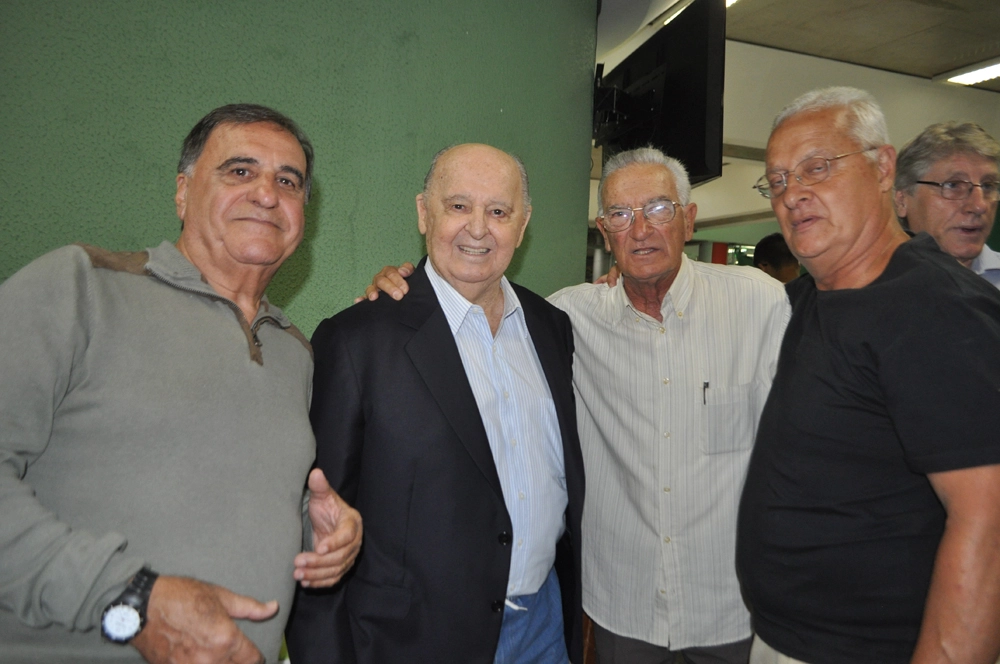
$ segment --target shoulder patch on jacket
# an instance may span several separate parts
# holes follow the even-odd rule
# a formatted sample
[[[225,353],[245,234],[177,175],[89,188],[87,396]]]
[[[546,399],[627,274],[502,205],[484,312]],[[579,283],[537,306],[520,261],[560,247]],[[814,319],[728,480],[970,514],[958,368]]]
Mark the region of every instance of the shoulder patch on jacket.
[[[88,255],[94,268],[107,269],[141,275],[147,274],[145,266],[149,259],[148,251],[132,252],[114,252],[92,245],[77,243]]]

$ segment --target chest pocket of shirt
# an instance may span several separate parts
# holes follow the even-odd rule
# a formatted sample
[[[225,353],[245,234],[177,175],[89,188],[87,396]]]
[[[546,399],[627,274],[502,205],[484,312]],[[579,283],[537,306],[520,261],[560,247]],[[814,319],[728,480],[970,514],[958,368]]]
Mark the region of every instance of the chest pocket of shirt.
[[[703,390],[702,397],[703,402],[702,406],[701,449],[707,455],[751,449],[755,433],[753,429],[754,424],[752,394],[752,384],[738,386],[722,387],[708,387]]]

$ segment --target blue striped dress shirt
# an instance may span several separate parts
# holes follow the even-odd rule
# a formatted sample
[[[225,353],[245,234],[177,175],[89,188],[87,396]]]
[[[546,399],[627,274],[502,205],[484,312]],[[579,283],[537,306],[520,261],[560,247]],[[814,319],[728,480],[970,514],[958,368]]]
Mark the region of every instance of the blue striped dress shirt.
[[[538,592],[554,563],[556,543],[564,532],[564,514],[568,501],[561,436],[553,401],[526,324],[519,300],[505,277],[501,279],[504,301],[503,317],[494,338],[483,308],[468,301],[434,270],[431,260],[427,260],[426,271],[453,334],[486,431],[513,529],[512,555],[507,594],[512,597]]]

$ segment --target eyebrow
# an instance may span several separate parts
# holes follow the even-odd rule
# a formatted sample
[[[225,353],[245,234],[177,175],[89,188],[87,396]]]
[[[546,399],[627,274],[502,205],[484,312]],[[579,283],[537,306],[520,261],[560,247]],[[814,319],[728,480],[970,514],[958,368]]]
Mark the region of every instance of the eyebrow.
[[[216,168],[219,171],[223,171],[234,165],[240,164],[255,165],[259,165],[260,161],[252,157],[236,156],[226,160]],[[288,165],[282,165],[277,168],[279,173],[289,173],[295,176],[298,180],[298,185],[301,186],[304,181],[304,174],[296,167]]]

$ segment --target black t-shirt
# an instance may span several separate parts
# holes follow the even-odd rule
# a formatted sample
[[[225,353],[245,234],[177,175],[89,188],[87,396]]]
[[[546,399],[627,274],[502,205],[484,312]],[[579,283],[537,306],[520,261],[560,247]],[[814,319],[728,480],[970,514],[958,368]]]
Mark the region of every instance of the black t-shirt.
[[[1000,291],[940,251],[931,236],[922,235],[899,246],[881,277],[862,289],[818,291],[811,277],[803,277],[787,285],[793,312],[781,349],[777,373],[760,422],[738,517],[737,565],[757,635],[780,652],[813,664],[908,663],[917,639],[937,547],[944,529],[945,513],[925,474],[1000,462]]]

